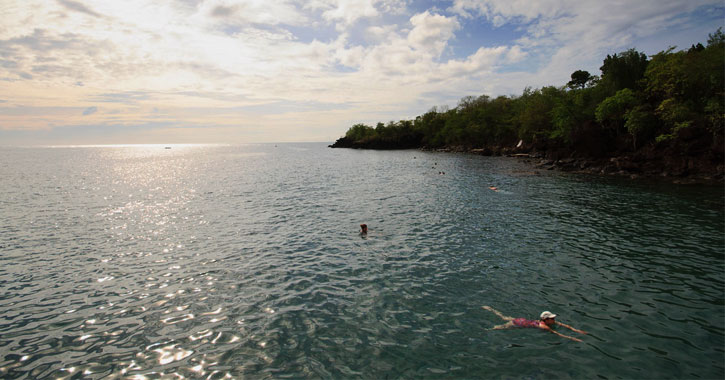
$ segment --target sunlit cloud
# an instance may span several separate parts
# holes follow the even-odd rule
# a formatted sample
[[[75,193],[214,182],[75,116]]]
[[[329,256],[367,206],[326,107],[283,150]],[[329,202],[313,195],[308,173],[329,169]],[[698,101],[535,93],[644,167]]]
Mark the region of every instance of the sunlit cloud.
[[[378,9],[373,5],[373,0],[338,0],[340,1],[328,2],[329,8],[322,13],[323,20],[332,21],[339,21],[338,28],[341,30],[351,25],[360,18],[365,18],[378,16]]]
[[[455,104],[461,96],[486,94],[494,96],[520,93],[525,86],[562,85],[577,68],[596,72],[604,56],[633,46],[652,54],[673,45],[701,42],[723,22],[723,4],[713,1],[646,0],[634,2],[486,0],[458,0],[423,3],[401,0],[287,0],[283,1],[187,0],[110,2],[101,0],[29,0],[0,3],[0,94],[0,142],[10,144],[19,132],[26,141],[54,138],[71,142],[185,142],[312,141],[330,141],[340,136],[352,123],[394,120],[413,117],[436,105]]]

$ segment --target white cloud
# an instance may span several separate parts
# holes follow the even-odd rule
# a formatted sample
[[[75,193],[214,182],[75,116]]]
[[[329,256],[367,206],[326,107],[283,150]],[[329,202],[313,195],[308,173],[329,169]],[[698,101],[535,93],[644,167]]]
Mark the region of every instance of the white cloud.
[[[346,40],[338,41],[335,58],[343,65],[358,68],[365,76],[381,78],[390,83],[400,80],[420,82],[426,82],[425,76],[435,70],[438,65],[437,61],[456,31],[460,26],[455,17],[447,17],[426,11],[412,16],[409,21],[412,28],[387,26],[374,26],[367,28],[366,39],[373,44],[367,47],[357,46],[346,48]]]
[[[446,63],[443,67],[446,76],[457,76],[478,73],[484,70],[490,72],[494,64],[500,57],[506,53],[507,49],[504,47],[498,47],[496,48],[479,48],[477,52],[464,60],[452,60]]]
[[[492,19],[497,16],[501,19],[497,22],[507,21],[518,17],[524,21],[529,21],[539,17],[552,17],[568,11],[568,5],[588,4],[584,1],[556,0],[540,0],[535,2],[524,0],[489,0],[485,1],[475,0],[454,0],[451,10],[455,13],[459,14],[465,17],[471,17],[482,16]]]
[[[426,51],[434,56],[439,57],[450,39],[454,36],[454,32],[461,27],[455,17],[448,17],[436,14],[432,14],[427,11],[413,16],[410,20],[413,27],[407,38],[411,45],[419,51]]]
[[[389,39],[394,36],[397,36],[398,26],[396,25],[388,25],[380,26],[376,25],[367,28],[365,35],[366,42],[373,45],[381,43]]]
[[[328,21],[334,21],[338,22],[338,29],[343,29],[351,25],[360,18],[369,17],[374,17],[379,14],[377,9],[374,5],[374,0],[336,0],[330,9],[326,10],[321,14],[323,18]]]
[[[532,2],[527,0],[455,0],[449,10],[466,18],[483,17],[489,20],[497,27],[508,23],[528,25],[527,37],[522,41],[531,45],[579,43],[583,45],[595,44],[603,49],[645,36],[664,31],[683,21],[673,16],[693,11],[704,5],[718,5],[718,1],[706,0],[683,1],[677,0],[645,0],[633,1],[623,0],[601,1],[561,0],[544,0]]]
[[[499,65],[507,63],[513,63],[523,59],[526,55],[518,46],[510,47],[499,46],[492,48],[480,48],[472,55],[462,60],[451,60],[440,66],[441,70],[442,78],[447,78],[461,76],[474,76],[479,77],[486,74],[491,74]]]
[[[515,63],[519,62],[527,56],[527,53],[523,51],[522,50],[519,46],[513,46],[508,49],[508,51],[506,55],[506,62],[509,63]]]
[[[604,2],[551,0],[544,2],[455,0],[450,10],[430,9],[410,14],[405,0],[256,0],[242,1],[220,0],[126,0],[122,2],[99,0],[29,0],[0,2],[0,91],[8,106],[23,105],[11,115],[0,114],[0,129],[46,129],[64,121],[69,125],[89,123],[123,126],[163,121],[170,124],[213,125],[226,131],[235,128],[268,128],[285,136],[305,136],[304,125],[317,125],[330,131],[331,139],[344,132],[350,122],[366,122],[413,117],[429,108],[467,95],[519,93],[525,86],[562,85],[573,70],[597,68],[603,56],[652,35],[672,36],[668,28],[692,29],[688,13],[698,5],[679,1]],[[495,27],[510,24],[523,34],[485,45],[467,37],[477,32],[464,29],[486,21]],[[266,108],[269,114],[249,113],[249,106]],[[285,105],[284,115],[274,113],[275,105]]]
[[[359,69],[361,65],[366,53],[364,48],[361,46],[355,46],[349,49],[340,49],[336,50],[334,56],[337,61],[341,64],[347,67]]]
[[[404,14],[406,11],[406,0],[314,0],[306,2],[303,8],[316,11],[322,11],[321,16],[325,21],[335,23],[337,30],[341,32],[352,26],[359,20],[365,18],[375,18],[385,14],[389,15],[394,14]]]
[[[605,55],[633,47],[643,49],[647,46],[637,46],[637,41],[659,35],[672,36],[677,29],[688,30],[698,26],[685,24],[691,20],[690,13],[705,5],[719,7],[722,16],[722,3],[715,0],[680,1],[676,0],[647,0],[631,1],[623,0],[601,1],[561,0],[545,0],[533,2],[524,0],[455,0],[449,11],[467,19],[481,18],[490,22],[495,28],[508,24],[524,29],[525,34],[515,42],[541,74],[525,85],[537,86],[563,82],[573,70],[584,68],[595,72]],[[668,46],[657,46],[662,50]],[[648,51],[651,55],[657,51]]]

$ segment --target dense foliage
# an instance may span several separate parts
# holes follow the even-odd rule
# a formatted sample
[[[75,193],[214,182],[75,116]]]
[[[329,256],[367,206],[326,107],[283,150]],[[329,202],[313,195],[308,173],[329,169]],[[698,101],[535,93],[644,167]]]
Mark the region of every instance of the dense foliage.
[[[722,144],[725,133],[725,34],[719,29],[710,35],[706,47],[699,43],[686,50],[676,51],[672,48],[650,57],[633,49],[606,57],[601,68],[601,76],[594,76],[583,70],[575,70],[566,86],[535,89],[527,88],[518,96],[492,98],[488,96],[464,97],[454,109],[434,108],[412,120],[377,124],[373,127],[358,123],[347,131],[345,140],[369,147],[395,148],[456,146],[466,148],[513,146],[521,139],[528,145],[550,149],[563,149],[589,155],[603,155],[618,151],[635,150],[646,145],[665,145],[673,147],[693,139],[708,141],[710,145]]]

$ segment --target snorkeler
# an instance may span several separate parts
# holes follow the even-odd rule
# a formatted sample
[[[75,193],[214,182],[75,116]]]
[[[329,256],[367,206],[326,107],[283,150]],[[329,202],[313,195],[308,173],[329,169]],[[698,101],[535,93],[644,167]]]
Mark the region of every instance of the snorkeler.
[[[548,311],[542,312],[539,320],[528,320],[524,318],[515,318],[506,316],[489,306],[484,306],[481,308],[492,312],[507,322],[504,324],[495,326],[491,329],[496,330],[515,328],[537,328],[549,331],[555,334],[565,338],[579,342],[583,342],[580,339],[561,334],[553,330],[551,327],[557,325],[564,327],[581,334],[587,334],[585,331],[579,330],[565,324],[555,321],[556,315]]]

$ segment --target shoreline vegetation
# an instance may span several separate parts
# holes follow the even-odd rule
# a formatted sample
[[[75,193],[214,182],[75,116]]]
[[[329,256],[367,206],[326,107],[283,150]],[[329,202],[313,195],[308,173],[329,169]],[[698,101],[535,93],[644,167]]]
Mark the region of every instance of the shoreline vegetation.
[[[571,81],[560,87],[549,86],[538,89],[526,88],[520,96],[500,96],[494,99],[486,95],[463,97],[456,108],[435,107],[414,119],[378,124],[374,127],[357,123],[330,147],[364,149],[419,149],[433,151],[462,152],[484,155],[503,155],[524,158],[539,168],[638,177],[665,177],[680,183],[723,182],[725,175],[725,36],[720,28],[709,36],[706,47],[699,43],[685,50],[675,51],[675,46],[649,57],[633,49],[607,56],[600,67],[601,76],[594,76],[581,69],[571,74]]]

